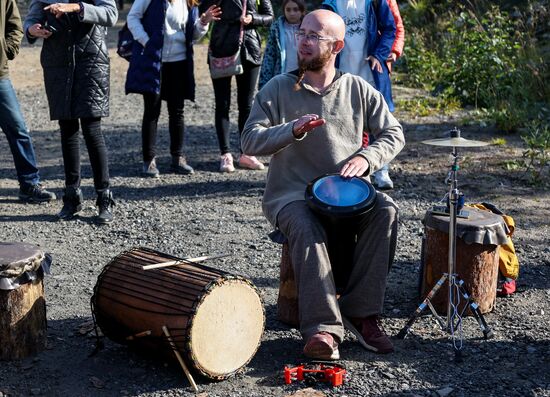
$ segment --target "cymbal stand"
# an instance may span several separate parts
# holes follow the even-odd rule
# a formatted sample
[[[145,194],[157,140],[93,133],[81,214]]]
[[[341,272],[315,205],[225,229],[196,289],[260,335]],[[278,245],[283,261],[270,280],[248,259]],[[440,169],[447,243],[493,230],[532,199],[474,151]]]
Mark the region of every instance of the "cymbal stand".
[[[446,181],[450,186],[448,195],[449,199],[449,233],[448,272],[443,274],[434,286],[428,293],[425,298],[415,311],[403,329],[398,333],[397,338],[404,339],[409,332],[414,323],[427,306],[443,329],[450,333],[452,338],[456,362],[461,361],[462,337],[462,318],[466,309],[470,308],[482,331],[485,339],[489,339],[493,335],[477,305],[472,299],[465,286],[463,280],[461,280],[456,272],[456,246],[458,201],[461,194],[458,188],[458,181],[457,176],[459,168],[458,161],[458,153],[457,148],[453,146],[452,153],[453,162]],[[446,281],[448,284],[448,297],[447,314],[446,323],[438,314],[430,301],[436,294]],[[461,296],[465,301],[465,306],[460,312],[459,310]]]

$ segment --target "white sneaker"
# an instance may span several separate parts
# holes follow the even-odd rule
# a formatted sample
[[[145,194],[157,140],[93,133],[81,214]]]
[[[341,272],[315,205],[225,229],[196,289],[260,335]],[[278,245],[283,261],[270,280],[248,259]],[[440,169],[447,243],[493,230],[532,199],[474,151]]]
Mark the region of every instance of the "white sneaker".
[[[252,170],[262,170],[266,167],[254,156],[250,156],[243,154],[241,154],[241,155],[238,162],[239,167],[244,168],[246,168]]]
[[[378,189],[383,190],[388,190],[393,189],[394,185],[389,175],[388,170],[383,168],[377,171],[372,174],[373,178],[373,183]]]
[[[230,152],[225,154],[220,157],[220,172],[226,172],[231,173],[229,172],[234,172],[235,170],[233,163],[233,158]]]

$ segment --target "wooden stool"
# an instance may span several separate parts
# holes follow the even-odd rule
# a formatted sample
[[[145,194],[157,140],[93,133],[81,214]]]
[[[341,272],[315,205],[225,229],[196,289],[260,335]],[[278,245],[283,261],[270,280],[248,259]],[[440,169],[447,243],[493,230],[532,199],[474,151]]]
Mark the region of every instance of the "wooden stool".
[[[492,310],[496,302],[496,290],[498,274],[499,255],[498,246],[506,241],[506,226],[501,216],[471,207],[465,207],[464,210],[469,212],[468,218],[457,218],[456,273],[465,283],[466,287],[473,299],[479,306],[480,313],[486,313]],[[442,215],[435,215],[429,210],[424,217],[425,233],[422,248],[421,297],[425,296],[444,273],[448,273],[448,261],[449,239],[448,235],[449,217]],[[447,311],[448,293],[448,284],[445,283],[431,301],[437,312],[444,315]],[[459,310],[463,308],[461,303]]]
[[[278,320],[293,327],[299,328],[299,311],[297,285],[296,285],[293,267],[290,255],[288,242],[284,242],[282,248],[280,267],[280,278],[279,291],[277,305],[277,316]],[[333,274],[338,295],[345,288],[350,274],[354,251],[356,243],[355,238],[355,234],[337,233],[329,234],[329,241],[328,245],[329,257],[333,266]]]
[[[47,325],[46,320],[46,310],[44,294],[42,262],[46,256],[39,248],[33,245],[21,243],[0,243],[0,360],[18,360],[35,354],[43,350],[45,346]]]
[[[285,242],[282,247],[282,251],[280,265],[280,278],[279,291],[277,303],[277,316],[278,320],[293,327],[299,327],[299,313],[297,287],[294,276],[294,272],[290,257],[288,242]]]

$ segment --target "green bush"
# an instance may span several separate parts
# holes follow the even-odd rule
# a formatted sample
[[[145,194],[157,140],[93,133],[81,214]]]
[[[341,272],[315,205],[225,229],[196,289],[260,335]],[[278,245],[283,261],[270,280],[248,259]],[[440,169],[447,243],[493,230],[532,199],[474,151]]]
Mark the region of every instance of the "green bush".
[[[543,179],[544,172],[550,164],[550,126],[547,120],[542,119],[534,120],[527,125],[527,130],[521,137],[527,147],[523,154],[525,161],[526,168],[525,173],[529,172],[531,176],[531,182],[538,184],[548,180]]]
[[[524,126],[529,119],[534,119],[540,110],[550,100],[550,90],[545,82],[549,77],[548,61],[541,55],[541,48],[535,37],[547,20],[549,13],[543,8],[529,5],[523,12],[516,11],[513,18],[499,7],[483,1],[474,4],[468,2],[469,8],[462,4],[450,2],[446,11],[437,0],[408,0],[408,6],[403,7],[403,17],[409,33],[403,61],[406,73],[404,81],[413,86],[431,90],[434,94],[447,98],[454,98],[464,105],[486,110],[500,130],[513,131]]]

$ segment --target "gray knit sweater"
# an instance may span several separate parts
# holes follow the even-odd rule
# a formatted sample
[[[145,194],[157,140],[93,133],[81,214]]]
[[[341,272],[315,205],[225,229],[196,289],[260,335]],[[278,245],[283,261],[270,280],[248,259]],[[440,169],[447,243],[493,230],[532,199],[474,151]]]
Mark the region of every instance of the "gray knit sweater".
[[[272,78],[258,93],[241,137],[242,151],[249,155],[272,155],[263,200],[263,211],[268,220],[275,226],[278,212],[291,201],[304,200],[305,188],[309,182],[321,175],[338,172],[347,160],[358,154],[367,159],[370,174],[395,157],[403,147],[405,142],[402,127],[389,111],[381,94],[361,78],[350,74],[344,74],[337,78],[322,94],[303,82],[300,90],[295,91],[294,87],[297,77],[289,72]],[[313,130],[299,140],[294,137],[292,130],[294,121],[307,113],[317,114],[326,120],[326,124]],[[363,131],[368,131],[376,137],[376,141],[362,150]]]

